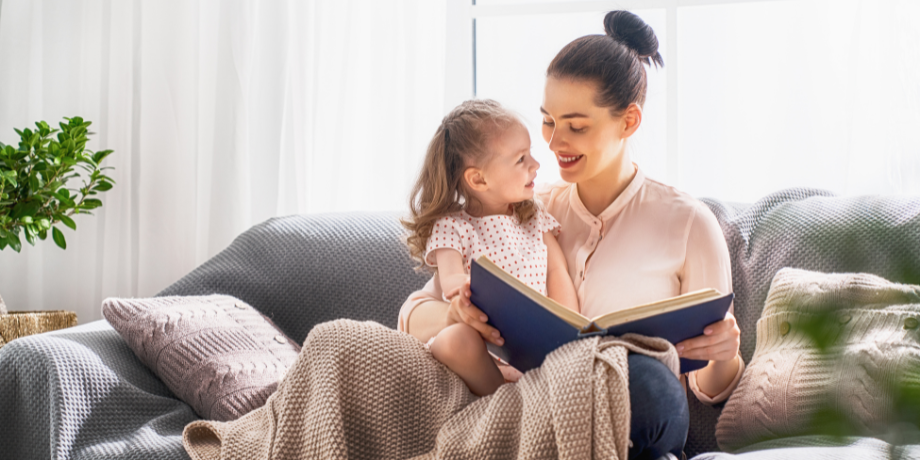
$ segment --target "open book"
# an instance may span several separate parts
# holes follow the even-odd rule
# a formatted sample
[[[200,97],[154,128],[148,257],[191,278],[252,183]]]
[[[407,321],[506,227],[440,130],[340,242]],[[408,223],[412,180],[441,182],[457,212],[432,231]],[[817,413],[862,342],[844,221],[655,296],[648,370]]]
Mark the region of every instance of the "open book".
[[[591,319],[565,307],[535,290],[482,256],[471,263],[471,302],[488,316],[490,325],[498,329],[505,341],[503,346],[487,345],[492,353],[522,372],[540,366],[547,355],[565,343],[594,335],[620,335],[631,333],[664,338],[673,344],[702,334],[706,326],[724,319],[733,300],[733,294],[724,294],[714,289],[705,289],[666,299],[613,312]],[[709,362],[680,358],[680,372],[684,373],[704,367]]]

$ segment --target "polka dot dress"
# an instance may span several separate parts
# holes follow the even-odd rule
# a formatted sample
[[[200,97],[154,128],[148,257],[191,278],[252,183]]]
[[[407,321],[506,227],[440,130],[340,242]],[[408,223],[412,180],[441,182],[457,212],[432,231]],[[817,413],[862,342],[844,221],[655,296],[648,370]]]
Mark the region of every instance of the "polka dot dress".
[[[543,241],[543,233],[550,232],[557,237],[561,229],[559,224],[546,210],[539,210],[528,222],[522,225],[516,215],[494,215],[475,218],[464,211],[450,214],[436,221],[432,234],[427,243],[425,261],[429,266],[436,267],[436,262],[433,251],[442,248],[454,248],[462,254],[465,270],[469,273],[472,260],[484,255],[506,271],[546,296],[547,248]]]

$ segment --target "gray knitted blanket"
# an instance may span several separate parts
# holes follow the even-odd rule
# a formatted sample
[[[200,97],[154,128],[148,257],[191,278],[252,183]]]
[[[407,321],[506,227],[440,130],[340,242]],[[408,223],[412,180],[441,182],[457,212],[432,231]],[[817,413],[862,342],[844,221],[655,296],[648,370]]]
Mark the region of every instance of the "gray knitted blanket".
[[[502,385],[495,394],[477,400],[457,376],[438,363],[416,338],[370,322],[340,320],[319,325],[309,335],[297,360],[266,405],[233,422],[196,421],[185,427],[184,446],[194,460],[243,460],[343,458],[368,459],[585,459],[590,458],[627,459],[630,424],[627,353],[632,350],[661,360],[677,377],[679,366],[675,348],[663,339],[629,335],[618,338],[593,338],[572,342],[549,355],[541,367],[526,373],[518,383]]]

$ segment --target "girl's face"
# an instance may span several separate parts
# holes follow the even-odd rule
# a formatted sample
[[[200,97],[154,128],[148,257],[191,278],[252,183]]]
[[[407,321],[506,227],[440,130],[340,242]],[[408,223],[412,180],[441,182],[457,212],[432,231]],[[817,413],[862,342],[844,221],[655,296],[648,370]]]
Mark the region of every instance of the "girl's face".
[[[635,130],[625,121],[625,117],[614,117],[608,108],[595,106],[596,84],[585,81],[547,77],[543,103],[541,110],[543,117],[542,135],[555,155],[560,168],[561,178],[570,183],[578,183],[588,181],[597,177],[603,172],[619,166],[627,160],[624,156],[625,139]]]
[[[489,157],[481,168],[473,168],[468,178],[474,195],[484,205],[486,214],[505,213],[508,205],[531,199],[534,195],[534,180],[540,165],[531,155],[531,145],[529,133],[525,127],[519,123],[515,123],[500,135],[491,140]]]

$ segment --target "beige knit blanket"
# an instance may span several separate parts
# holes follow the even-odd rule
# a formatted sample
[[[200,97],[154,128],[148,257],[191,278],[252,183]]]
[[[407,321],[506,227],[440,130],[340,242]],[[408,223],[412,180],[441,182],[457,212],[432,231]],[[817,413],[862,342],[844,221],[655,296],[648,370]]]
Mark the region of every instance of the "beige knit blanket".
[[[184,446],[194,460],[228,459],[460,459],[626,459],[628,450],[630,419],[627,354],[631,350],[661,360],[677,377],[679,362],[673,347],[662,339],[628,335],[618,338],[590,338],[567,344],[548,356],[542,367],[526,373],[518,383],[502,385],[494,395],[476,399],[457,376],[435,360],[417,339],[374,323],[339,320],[316,326],[305,341],[302,353],[266,405],[233,422],[196,421],[184,428]]]

